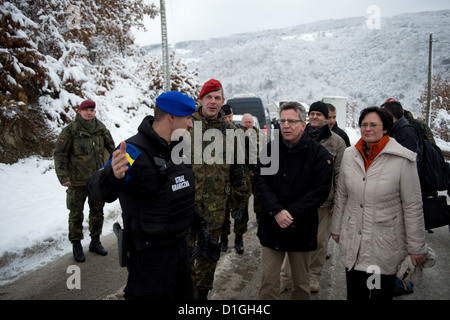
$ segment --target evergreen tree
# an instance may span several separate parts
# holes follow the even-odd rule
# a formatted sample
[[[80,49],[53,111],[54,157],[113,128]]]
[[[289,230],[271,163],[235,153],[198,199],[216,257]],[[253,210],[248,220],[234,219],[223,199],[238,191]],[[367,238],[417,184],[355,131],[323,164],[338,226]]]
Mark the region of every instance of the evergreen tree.
[[[8,2],[3,3],[0,7],[0,41],[1,45],[0,52],[0,109],[6,111],[11,111],[17,108],[26,111],[29,104],[35,102],[37,97],[41,94],[41,87],[46,86],[48,81],[47,70],[44,65],[45,57],[40,53],[36,44],[36,39],[38,31],[38,25],[23,14],[19,8],[25,3],[18,1],[16,3]]]
[[[42,151],[43,140],[54,143],[56,131],[74,118],[78,104],[85,99],[93,99],[101,102],[113,111],[102,115],[107,117],[119,109],[125,117],[113,122],[117,128],[127,123],[126,118],[148,113],[154,105],[154,100],[163,90],[163,75],[161,62],[134,44],[132,28],[144,27],[142,21],[145,15],[154,18],[159,12],[154,4],[149,4],[144,0],[127,0],[123,1],[101,0],[92,1],[72,0],[8,0],[0,4],[0,123],[9,125],[0,125],[0,161],[10,163],[32,154],[50,155],[53,149],[50,143],[46,143],[46,150]],[[197,96],[200,89],[197,81],[198,71],[190,72],[183,63],[172,55],[171,69],[172,73],[172,90],[178,90],[193,96]]]

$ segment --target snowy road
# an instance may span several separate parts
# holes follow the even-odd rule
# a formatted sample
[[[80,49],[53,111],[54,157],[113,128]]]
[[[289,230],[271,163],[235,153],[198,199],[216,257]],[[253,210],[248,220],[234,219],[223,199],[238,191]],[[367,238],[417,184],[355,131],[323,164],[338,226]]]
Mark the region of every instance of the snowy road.
[[[80,289],[68,289],[71,283],[72,272],[67,272],[69,266],[75,265],[72,255],[68,254],[35,271],[30,273],[7,285],[0,287],[0,300],[28,299],[39,300],[89,300],[122,299],[122,291],[126,282],[127,270],[119,267],[117,255],[117,242],[114,234],[109,234],[103,238],[103,243],[109,252],[105,258],[91,253],[85,247],[86,255],[86,262],[79,264],[80,270]],[[223,254],[218,264],[214,286],[209,295],[210,300],[257,300],[261,276],[261,248],[256,235],[256,225],[253,213],[249,222],[249,231],[244,235],[245,251],[243,255],[237,255],[233,247],[234,235],[229,235],[230,245],[228,252]],[[422,283],[416,286],[414,294],[397,297],[398,300],[450,300],[450,236],[448,227],[442,227],[434,230],[434,233],[427,233],[428,244],[435,250],[438,260],[433,268],[424,269]],[[345,300],[346,296],[344,270],[338,259],[338,247],[330,240],[329,249],[332,258],[327,260],[324,269],[324,274],[321,280],[321,289],[319,293],[311,295],[313,300]],[[289,292],[282,293],[282,299],[289,299]]]

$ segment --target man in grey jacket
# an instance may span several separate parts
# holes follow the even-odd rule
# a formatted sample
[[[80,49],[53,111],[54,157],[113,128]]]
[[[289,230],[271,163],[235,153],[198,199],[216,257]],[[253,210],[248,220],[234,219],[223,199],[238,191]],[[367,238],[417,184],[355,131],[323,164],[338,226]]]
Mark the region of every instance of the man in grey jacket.
[[[389,133],[389,136],[393,138],[403,146],[417,154],[417,164],[419,172],[421,167],[423,154],[423,150],[422,139],[418,130],[408,122],[404,116],[404,110],[400,102],[392,99],[389,99],[380,107],[386,110],[392,115],[394,124],[392,128]]]
[[[330,232],[331,217],[333,209],[333,199],[338,180],[340,166],[346,146],[345,141],[337,134],[330,130],[326,122],[329,110],[327,105],[321,101],[317,101],[310,106],[309,113],[309,122],[306,128],[306,132],[310,138],[322,144],[333,157],[334,161],[332,186],[328,197],[324,204],[318,210],[319,217],[318,240],[318,249],[311,253],[310,276],[310,286],[311,292],[317,292],[321,289],[319,283],[324,263],[326,259],[327,248]]]

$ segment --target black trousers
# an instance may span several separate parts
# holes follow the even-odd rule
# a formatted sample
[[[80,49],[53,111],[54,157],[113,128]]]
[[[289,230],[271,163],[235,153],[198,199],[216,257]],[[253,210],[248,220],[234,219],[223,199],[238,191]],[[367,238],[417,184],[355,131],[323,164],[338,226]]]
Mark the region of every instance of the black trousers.
[[[368,273],[362,271],[350,270],[346,269],[347,295],[347,300],[392,300],[393,298],[396,278],[396,274],[390,275],[385,275],[381,274],[379,284],[380,284],[379,289],[375,288],[369,289],[367,282],[368,278],[376,276],[374,274]],[[373,281],[368,281],[371,283]]]
[[[190,267],[190,260],[186,240],[183,240],[176,244],[171,246],[151,247],[139,252],[131,251],[128,266],[128,278],[124,296],[126,300],[142,299],[159,300],[194,300],[193,289]]]

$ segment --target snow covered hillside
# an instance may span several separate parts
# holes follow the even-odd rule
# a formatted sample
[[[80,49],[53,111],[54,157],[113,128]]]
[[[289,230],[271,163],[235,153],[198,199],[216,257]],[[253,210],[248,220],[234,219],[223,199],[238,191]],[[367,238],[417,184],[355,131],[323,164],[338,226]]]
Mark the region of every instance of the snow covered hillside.
[[[365,17],[336,20],[328,20],[310,24],[300,24],[295,27],[248,34],[239,34],[228,37],[199,41],[177,43],[172,47],[178,57],[183,57],[188,66],[194,66],[199,68],[200,83],[214,77],[223,83],[227,97],[243,93],[255,93],[267,102],[273,101],[290,100],[303,101],[309,104],[327,95],[347,97],[358,104],[360,108],[375,105],[380,106],[387,98],[395,97],[414,113],[420,109],[417,101],[427,81],[429,37],[430,33],[434,33],[434,75],[447,76],[450,69],[450,30],[448,26],[450,11],[438,11],[402,15],[382,19],[380,29],[368,29]],[[161,53],[158,46],[149,46],[148,50],[156,55]]]

